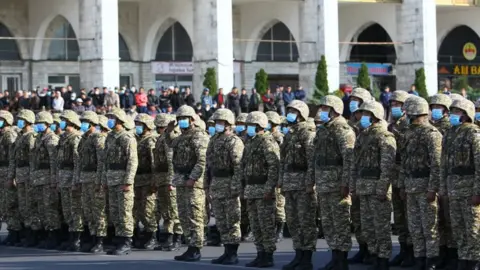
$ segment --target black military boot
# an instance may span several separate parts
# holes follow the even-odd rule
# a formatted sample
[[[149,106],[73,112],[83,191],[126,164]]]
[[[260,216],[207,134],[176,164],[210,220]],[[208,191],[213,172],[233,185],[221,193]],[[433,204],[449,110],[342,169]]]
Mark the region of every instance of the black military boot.
[[[228,249],[227,250],[227,254],[228,256],[223,260],[222,264],[225,265],[234,265],[238,264],[238,250],[239,244],[230,244]]]
[[[323,267],[318,269],[321,270],[333,270],[336,266],[338,262],[339,259],[337,257],[339,256],[340,252],[341,251],[336,250],[332,250],[331,253],[331,258],[330,262],[329,262]]]
[[[1,240],[0,245],[6,245],[12,241],[14,231],[10,230],[8,230],[8,234],[6,238],[2,241]],[[1,223],[0,226],[1,228]]]
[[[458,260],[458,262],[456,270],[469,270],[468,267],[468,261],[466,260]]]
[[[458,256],[457,249],[453,248],[449,248],[448,251],[449,260],[448,261],[448,265],[446,266],[446,270],[457,270],[458,258]]]
[[[70,245],[67,250],[69,251],[76,252],[80,251],[81,246],[80,235],[81,237],[81,232],[72,232],[72,240],[70,244]]]
[[[426,258],[424,257],[416,257],[415,260],[415,265],[414,270],[425,270],[426,264]]]
[[[407,246],[405,242],[400,242],[400,250],[399,254],[396,255],[389,263],[389,265],[394,267],[396,266],[400,266],[402,263],[406,255],[407,251]]]
[[[414,251],[413,245],[407,245],[406,249],[406,253],[401,265],[402,268],[409,268],[414,266],[416,261],[415,262]]]
[[[389,270],[389,260],[386,258],[377,258],[378,264],[378,270]]]
[[[104,239],[104,245],[114,245],[113,240],[113,239],[115,235],[115,230],[114,226],[108,226],[107,229],[107,235]]]
[[[5,245],[10,246],[14,246],[21,241],[20,236],[20,231],[11,230],[10,232],[9,230],[9,236],[11,233],[11,237],[5,244]]]
[[[219,257],[215,259],[212,259],[211,262],[213,264],[222,264],[225,259],[227,258],[230,251],[230,246],[229,244],[225,244],[224,247],[224,253]]]
[[[358,264],[363,263],[364,259],[366,256],[368,252],[368,249],[366,244],[360,244],[359,249],[359,250],[352,258],[348,259],[348,262],[351,264]]]
[[[245,263],[245,267],[258,267],[258,266],[260,262],[263,258],[265,256],[265,252],[257,252],[257,255],[255,259],[250,262],[246,264]]]
[[[436,263],[436,268],[439,269],[443,269],[448,265],[449,257],[448,250],[447,246],[440,246],[439,250],[439,254],[438,259]]]
[[[143,247],[144,249],[149,250],[154,250],[154,248],[158,246],[158,243],[154,232],[146,232],[145,236],[147,241],[145,243]]]
[[[47,237],[48,233],[43,229],[39,230],[38,229],[37,235],[37,239],[38,243],[37,244],[35,247],[41,249],[45,249],[46,247],[47,241]]]
[[[277,222],[276,225],[276,242],[279,242],[283,240],[283,234],[284,226],[284,222]]]
[[[379,270],[379,259],[376,254],[370,254],[370,259],[371,257],[372,265],[366,269],[370,270]]]
[[[194,248],[189,246],[186,251],[182,254],[174,257],[174,260],[179,261],[186,261],[186,257],[187,258],[191,256],[190,254],[194,252],[192,249]]]
[[[295,270],[298,265],[299,267],[299,265],[302,260],[303,255],[303,251],[299,249],[298,249],[296,250],[295,251],[295,256],[290,263],[287,264],[282,267],[282,270]]]
[[[257,268],[265,268],[272,267],[274,266],[273,253],[271,252],[265,252],[264,255],[261,260],[258,264]]]
[[[165,242],[161,243],[160,243],[153,249],[156,250],[161,250],[159,251],[165,250],[166,252],[167,247],[171,247],[173,244],[173,234],[167,234],[167,236]]]
[[[340,270],[347,270],[349,269],[348,258],[348,252],[341,251],[337,251],[336,263],[336,269]],[[334,269],[335,269],[335,268],[331,268]]]
[[[103,241],[104,237],[95,236],[95,245],[91,248],[90,252],[96,254],[104,252],[103,243]]]
[[[72,232],[69,232],[68,235],[68,239],[60,244],[61,245],[57,247],[57,250],[64,251],[68,249],[71,245],[72,242],[74,241]]]
[[[30,230],[30,232],[27,238],[26,244],[25,247],[36,247],[38,244],[38,235],[39,231],[37,230]]]
[[[81,241],[81,247],[80,251],[82,252],[89,253],[92,248],[95,244],[96,238],[95,240],[95,236],[89,235],[87,235],[84,231],[83,236],[80,237]]]
[[[200,248],[196,247],[192,247],[191,252],[190,252],[188,257],[185,258],[185,261],[188,262],[192,262],[199,261],[201,259],[201,255]]]
[[[297,270],[313,270],[312,257],[313,252],[310,250],[304,250],[303,253],[300,263],[296,269]]]
[[[437,268],[437,266],[438,258],[436,257],[432,258],[427,258],[426,261],[426,265],[425,269],[428,270],[436,270]]]
[[[59,240],[59,230],[51,230],[53,231],[49,231],[47,240],[45,248],[51,250],[51,249],[55,249],[57,247]]]
[[[131,252],[132,240],[131,238],[127,237],[119,237],[119,244],[116,248],[116,249],[111,252],[110,251],[111,255],[127,255]]]

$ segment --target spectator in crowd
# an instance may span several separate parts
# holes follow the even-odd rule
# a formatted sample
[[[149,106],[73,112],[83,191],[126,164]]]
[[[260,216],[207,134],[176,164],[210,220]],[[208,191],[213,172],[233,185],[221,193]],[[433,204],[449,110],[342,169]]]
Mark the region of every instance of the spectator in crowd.
[[[289,85],[284,93],[283,91],[283,94],[284,106],[288,106],[294,99],[295,101],[295,95],[292,91],[291,85],[290,87]]]
[[[143,87],[140,87],[139,92],[135,97],[135,102],[139,112],[141,113],[145,113],[147,112],[147,108],[148,98]]]
[[[104,106],[107,107],[116,107],[120,108],[120,103],[118,94],[117,94],[111,89],[107,89],[107,93],[108,93],[104,98]]]
[[[233,86],[231,93],[228,94],[228,102],[227,100],[228,109],[230,109],[235,115],[235,117],[239,115],[240,113],[240,96],[238,92],[238,88],[234,87]]]
[[[248,91],[244,88],[242,88],[240,98],[240,104],[241,112],[244,113],[248,113],[249,99],[247,92]]]
[[[96,87],[91,91],[90,91],[89,95],[92,99],[92,102],[95,107],[99,106],[103,106],[104,102],[104,95],[100,92],[100,88]]]
[[[156,116],[159,112],[159,110],[158,110],[156,105],[149,105],[148,107],[147,114],[153,117],[154,119]]]
[[[159,99],[155,93],[155,91],[154,89],[150,89],[148,95],[148,100],[147,104],[149,107],[152,106],[158,106],[159,102]]]
[[[167,106],[166,113],[169,114],[174,114],[175,112],[174,113],[173,108],[171,104],[168,104]]]
[[[413,94],[414,95],[419,96],[418,92],[416,90],[416,86],[413,84],[412,83],[410,90],[408,92],[409,94]]]
[[[126,109],[126,114],[130,116],[131,116],[134,120],[137,115],[138,115],[136,106],[134,105],[132,105],[132,106]]]
[[[297,90],[296,90],[294,94],[295,94],[295,99],[303,101],[305,100],[306,95],[305,91],[304,91],[302,86],[299,86]]]
[[[262,99],[264,106],[264,112],[272,111],[276,111],[275,102],[275,98],[273,94],[271,93],[271,89],[269,88],[267,88],[266,92],[263,96]]]
[[[283,93],[284,87],[282,86],[277,86],[275,94],[275,105],[277,109],[277,113],[278,113],[282,116],[286,115],[285,114],[285,103],[283,97]]]
[[[92,100],[91,98],[86,98],[84,102],[85,111],[96,111],[96,109],[94,105],[93,107]]]
[[[195,107],[195,99],[191,93],[191,89],[187,87],[184,94],[183,98],[184,100],[184,104],[189,105],[187,106]]]
[[[201,104],[202,111],[203,110],[205,110],[206,106],[213,106],[213,100],[211,96],[209,94],[209,90],[208,88],[204,88],[203,92],[200,98]]]
[[[56,91],[55,94],[55,96],[52,102],[52,108],[54,112],[63,112],[65,103],[60,91]]]
[[[77,97],[76,98],[76,93],[69,93],[61,96],[65,99],[65,104],[64,108],[65,110],[69,110],[72,109]],[[68,97],[68,99],[64,98],[67,97]]]
[[[467,94],[467,90],[464,88],[461,89],[461,94],[465,99],[469,99],[469,96]]]
[[[28,91],[24,91],[21,96],[18,97],[18,104],[19,108],[28,109],[30,109],[30,104],[28,96]]]
[[[443,90],[443,94],[448,95],[452,94],[451,93],[450,89],[446,86],[444,86]]]
[[[349,106],[350,96],[352,92],[352,87],[350,86],[344,86],[342,90],[344,95],[343,94],[342,100],[344,105],[344,109],[343,114],[342,114],[345,119],[349,119],[351,114],[351,112]]]
[[[385,113],[384,115],[385,119],[389,119],[390,106],[390,102],[391,94],[389,86],[386,86],[385,88],[380,95],[380,101],[384,109]]]
[[[224,108],[226,107],[225,100],[226,102],[225,97],[223,93],[223,88],[219,88],[218,90],[218,94],[213,98],[213,103],[215,108]]]
[[[170,103],[172,106],[174,111],[176,111],[179,107],[183,105],[183,98],[179,92],[179,88],[177,87],[173,88],[172,86],[173,89],[169,89],[172,91],[170,95]]]
[[[77,98],[75,103],[73,104],[72,105],[72,110],[73,110],[79,114],[83,113],[85,111],[85,107],[83,105],[83,100],[81,98]]]
[[[121,108],[126,109],[128,109],[135,105],[135,98],[133,94],[129,89],[124,89],[126,90],[122,90],[123,94],[120,94],[119,97]]]
[[[31,95],[29,99],[29,106],[31,110],[35,111],[39,111],[41,107],[40,106],[40,99],[37,94],[37,91],[35,90],[31,92]]]
[[[163,89],[162,92],[162,96],[159,97],[159,107],[162,112],[166,112],[167,108],[170,103],[170,98],[168,94],[168,89]]]
[[[249,107],[249,111],[257,111],[259,110],[259,106],[261,101],[261,97],[260,94],[258,94],[255,88],[252,88],[252,93],[250,97]]]

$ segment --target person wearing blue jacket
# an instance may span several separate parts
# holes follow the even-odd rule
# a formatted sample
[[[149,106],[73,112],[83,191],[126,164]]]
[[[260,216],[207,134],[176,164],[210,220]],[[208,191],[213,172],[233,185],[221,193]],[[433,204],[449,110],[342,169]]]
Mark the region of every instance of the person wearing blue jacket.
[[[299,86],[297,90],[295,92],[295,99],[299,100],[304,101],[306,96],[305,91],[304,92],[303,87]]]
[[[295,100],[295,95],[292,91],[292,88],[289,86],[288,86],[286,91],[283,92],[283,95],[284,105],[287,106],[294,100]]]

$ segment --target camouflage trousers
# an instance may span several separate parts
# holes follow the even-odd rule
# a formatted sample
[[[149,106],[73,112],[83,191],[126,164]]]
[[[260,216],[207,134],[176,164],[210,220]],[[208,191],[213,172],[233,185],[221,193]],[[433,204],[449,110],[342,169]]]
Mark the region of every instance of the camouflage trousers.
[[[4,189],[5,203],[5,219],[7,223],[8,227],[9,230],[13,230],[17,231],[22,229],[21,224],[21,216],[18,207],[18,201],[17,188],[12,186],[12,187]]]
[[[82,205],[83,215],[88,226],[91,234],[99,237],[106,236],[106,204],[105,191],[100,188],[100,190],[95,183],[83,183],[82,186]]]
[[[213,199],[212,202],[213,212],[215,216],[216,225],[220,233],[221,239],[223,244],[237,244],[240,242],[241,238],[240,222],[241,218],[241,206],[239,197],[235,197],[233,198],[229,198]]]
[[[440,246],[445,246],[449,248],[456,248],[456,242],[453,236],[452,232],[452,228],[450,216],[450,212],[448,198],[449,197],[443,196],[439,198],[438,217],[439,222],[438,224],[439,238]]]
[[[417,258],[422,257],[433,258],[438,256],[439,254],[438,223],[437,212],[438,214],[438,201],[436,200],[430,204],[427,200],[426,194],[424,192],[420,193],[407,193],[407,203],[409,230],[411,234],[414,250],[414,256]]]
[[[317,236],[316,223],[316,213],[317,201],[315,193],[307,194],[303,189],[298,191],[288,191],[284,192],[287,225],[292,238],[293,246],[294,250],[306,250],[315,251],[316,249]]]
[[[395,227],[398,231],[398,241],[401,243],[405,243],[408,245],[412,245],[412,239],[409,233],[408,227],[407,210],[406,202],[401,199],[400,193],[400,189],[396,188],[392,188],[392,198],[393,214]]]
[[[160,186],[157,192],[157,218],[158,222],[162,217],[164,222],[163,227],[166,233],[173,234],[183,234],[182,228],[180,222],[178,215],[177,200],[176,189],[170,191],[168,186]]]
[[[453,235],[454,235],[457,242],[458,254],[458,258],[461,260],[467,260],[480,261],[480,205],[476,206],[471,204],[471,196],[466,197],[450,198],[449,203]]]
[[[28,203],[29,201],[28,208],[28,226],[33,230],[40,230],[44,228],[42,222],[46,221],[45,220],[44,213],[44,205],[43,186],[29,186],[28,189],[29,190],[28,195]]]
[[[72,223],[71,208],[71,195],[70,188],[64,188],[66,187],[62,188],[59,188],[60,194],[61,207],[62,211],[63,218],[63,222],[69,226],[70,229]]]
[[[135,195],[134,200],[134,209],[135,223],[141,222],[147,232],[155,232],[158,228],[156,219],[157,197],[156,193],[149,184],[148,186],[135,187],[134,191]]]
[[[359,196],[353,196],[352,199],[352,203],[350,211],[351,219],[352,224],[353,226],[355,237],[358,243],[361,244],[366,244],[366,239],[365,239],[363,234],[362,233],[361,216],[360,211],[360,200]]]
[[[343,198],[339,192],[333,192],[331,193],[319,193],[318,195],[319,205],[321,209],[321,216],[323,232],[327,243],[332,250],[337,250],[346,252],[350,251],[352,244],[350,228],[350,209],[352,202],[351,197]]]
[[[276,200],[265,200],[263,198],[259,199],[247,199],[247,209],[252,233],[254,237],[254,243],[258,252],[266,252],[273,253],[276,249],[276,237],[275,214]]]
[[[246,199],[242,199],[240,200],[241,204],[241,224],[245,226],[249,226],[249,217],[247,207],[247,201]]]
[[[20,217],[20,221],[24,223],[24,224],[28,229],[30,226],[28,204],[29,206],[28,186],[24,183],[18,183],[17,186],[17,190],[18,206]]]
[[[69,231],[74,232],[82,232],[84,223],[83,217],[82,196],[82,190],[80,186],[75,187],[70,189],[71,203],[71,224],[69,228]]]
[[[6,205],[6,189],[3,182],[0,182],[0,222],[5,221],[6,219],[6,210],[7,212]],[[1,228],[1,223],[0,226]]]
[[[371,254],[375,254],[380,258],[390,258],[392,250],[391,231],[391,216],[392,210],[391,201],[391,197],[387,197],[387,199],[383,201],[379,200],[376,195],[360,195],[361,226],[363,238],[367,241],[368,249]]]
[[[49,185],[43,185],[43,198],[44,224],[45,230],[57,230],[61,228],[61,215],[59,202],[60,202],[59,198],[59,194],[55,188],[53,188]]]
[[[276,205],[276,222],[279,223],[283,223],[286,221],[285,198],[281,193],[281,189],[277,188],[275,189]]]
[[[134,228],[133,208],[134,204],[134,191],[132,185],[128,191],[124,191],[124,185],[116,185],[114,186],[108,186],[108,192],[110,217],[115,228],[115,236],[120,237],[132,237]]]
[[[178,212],[182,228],[186,239],[189,239],[188,246],[200,248],[203,247],[204,235],[205,211],[205,204],[206,198],[204,190],[199,188],[182,187],[176,187],[177,193]]]

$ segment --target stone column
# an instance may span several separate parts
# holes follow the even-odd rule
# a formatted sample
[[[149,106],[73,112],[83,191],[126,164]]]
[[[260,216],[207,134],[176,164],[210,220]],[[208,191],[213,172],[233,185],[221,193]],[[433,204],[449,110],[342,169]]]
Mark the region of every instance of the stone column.
[[[421,1],[415,0],[404,0],[402,5],[398,6],[396,12],[397,21],[398,41],[403,43],[397,46],[397,63],[396,67],[397,89],[409,90],[415,79],[415,70],[423,67],[425,70],[426,80],[426,84],[429,95],[433,95],[437,93],[438,88],[437,59],[437,40],[436,17],[436,5],[435,0],[425,0]]]
[[[80,38],[89,39],[94,38],[94,40],[80,40],[79,43],[81,53],[80,60],[80,78],[82,87],[91,88],[96,86],[113,88],[119,86],[120,67],[119,64],[119,36],[118,13],[118,0],[79,0],[79,7]]]
[[[233,86],[234,75],[233,62],[233,38],[232,5],[232,0],[193,0],[194,16],[193,17],[194,33],[193,47],[194,53],[194,64],[193,89],[195,96],[199,97],[203,88],[204,75],[207,68],[212,67],[216,68],[218,87],[224,89],[226,94]]]
[[[339,88],[339,34],[338,11],[338,0],[304,0],[300,5],[300,12],[299,17],[300,21],[299,76],[300,84],[308,91],[308,95],[311,95],[315,89],[315,76],[318,63],[322,55],[326,56],[329,89],[331,93]]]

